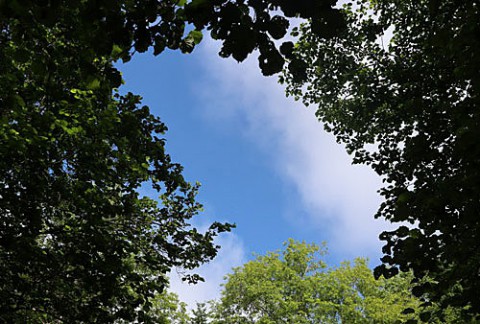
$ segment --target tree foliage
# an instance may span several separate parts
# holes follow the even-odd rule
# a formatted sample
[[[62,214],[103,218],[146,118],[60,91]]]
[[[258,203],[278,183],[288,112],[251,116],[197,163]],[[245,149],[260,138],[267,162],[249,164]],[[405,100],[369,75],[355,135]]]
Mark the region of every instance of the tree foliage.
[[[189,316],[187,310],[187,304],[179,300],[178,295],[172,292],[168,291],[163,292],[158,294],[153,298],[152,302],[152,306],[149,310],[149,314],[151,315],[151,323],[160,324],[191,324]]]
[[[111,322],[117,319],[128,321],[141,320],[150,306],[149,299],[162,290],[166,282],[164,275],[174,266],[192,269],[216,256],[217,247],[212,243],[215,234],[229,229],[231,225],[215,223],[203,235],[190,227],[188,222],[202,207],[195,199],[197,188],[183,180],[181,166],[170,161],[162,135],[166,130],[165,125],[149,113],[149,108],[140,106],[140,98],[132,94],[120,95],[113,91],[112,79],[117,77],[109,60],[85,52],[59,34],[57,28],[40,28],[27,32],[21,23],[13,21],[3,27],[1,36],[2,62],[0,141],[1,158],[0,165],[0,318],[5,322],[29,322],[38,315],[65,322]],[[161,203],[140,196],[137,190],[146,181],[159,193]],[[89,65],[83,66],[84,55],[93,57]]]
[[[197,303],[196,305],[196,309],[192,310],[192,317],[190,323],[191,324],[208,324],[209,322],[209,316],[210,316],[209,312],[205,303]]]
[[[416,319],[419,302],[410,292],[410,277],[407,273],[390,280],[380,279],[376,281],[365,259],[358,258],[352,263],[344,262],[337,268],[328,268],[322,258],[326,250],[315,245],[310,245],[289,240],[282,252],[270,252],[233,270],[232,274],[227,275],[220,300],[213,308],[214,319],[211,323],[260,323],[264,324],[291,323],[400,323]],[[407,308],[414,312],[407,314],[403,312]]]
[[[289,1],[285,0],[156,0],[111,1],[105,0],[96,1],[90,0],[47,0],[43,1],[25,0],[13,0],[0,2],[0,17],[3,21],[11,19],[21,22],[27,29],[39,25],[49,28],[60,27],[62,35],[70,41],[82,43],[89,50],[100,56],[108,56],[115,51],[115,57],[128,61],[135,52],[144,52],[152,47],[155,55],[160,54],[166,48],[189,53],[202,38],[202,31],[207,28],[213,38],[222,41],[221,56],[226,57],[232,56],[238,61],[242,61],[257,48],[260,52],[259,63],[262,72],[267,76],[281,71],[285,60],[273,42],[284,37],[289,26],[288,17],[310,18],[314,21],[319,33],[333,33],[343,27],[343,21],[338,9],[332,8],[336,1],[326,0],[319,1],[315,0]]]
[[[300,36],[290,63],[290,68],[282,79],[288,84],[288,93],[317,108],[317,116],[354,157],[354,163],[368,164],[384,179],[385,187],[380,191],[385,199],[376,216],[401,224],[396,230],[383,232],[380,237],[385,242],[383,264],[375,271],[388,277],[412,268],[417,281],[428,275],[431,279],[416,287],[414,293],[429,302],[438,301],[444,305],[465,306],[471,314],[480,314],[480,300],[477,295],[480,288],[479,220],[480,202],[480,115],[479,110],[480,70],[480,1],[448,1],[361,0],[356,6],[349,5],[344,8],[347,24],[346,30],[331,38],[318,37],[312,30],[314,24],[305,24],[294,32]]]

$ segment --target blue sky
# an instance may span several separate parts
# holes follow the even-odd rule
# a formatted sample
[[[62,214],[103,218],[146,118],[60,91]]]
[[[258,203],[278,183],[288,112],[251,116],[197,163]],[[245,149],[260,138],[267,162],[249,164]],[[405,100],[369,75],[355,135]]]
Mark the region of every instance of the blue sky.
[[[215,220],[234,222],[238,227],[230,234],[221,236],[218,241],[223,247],[219,257],[199,270],[207,282],[193,287],[182,283],[174,272],[171,277],[171,289],[189,304],[217,297],[223,277],[232,267],[237,266],[252,258],[252,253],[260,254],[281,248],[283,242],[290,238],[319,244],[326,240],[329,250],[328,263],[332,265],[357,256],[370,257],[372,267],[378,263],[381,245],[377,235],[387,227],[385,223],[373,220],[373,215],[381,202],[376,190],[382,185],[379,179],[368,167],[350,165],[350,158],[315,118],[313,107],[306,109],[302,104],[285,97],[283,87],[277,83],[277,77],[262,77],[254,56],[239,64],[232,59],[223,59],[218,56],[218,44],[206,39],[190,56],[175,52],[167,52],[157,57],[150,54],[138,55],[130,62],[120,67],[126,81],[123,91],[131,91],[142,96],[146,105],[168,125],[167,148],[173,160],[182,164],[188,180],[202,183],[199,198],[206,210],[194,223],[201,228]]]

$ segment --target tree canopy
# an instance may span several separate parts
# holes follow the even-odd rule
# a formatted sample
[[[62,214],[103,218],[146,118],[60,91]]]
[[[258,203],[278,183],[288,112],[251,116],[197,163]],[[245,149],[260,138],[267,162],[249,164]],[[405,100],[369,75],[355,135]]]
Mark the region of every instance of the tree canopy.
[[[157,294],[152,300],[152,306],[149,310],[150,319],[150,323],[161,324],[193,324],[190,320],[187,310],[187,304],[179,300],[178,295],[172,292],[166,290],[162,292]]]
[[[375,279],[373,271],[368,266],[368,260],[361,258],[342,262],[337,266],[328,266],[324,260],[327,253],[326,245],[319,246],[289,239],[284,245],[284,249],[262,255],[257,255],[255,259],[235,268],[225,276],[220,298],[203,303],[198,303],[189,315],[182,315],[182,310],[185,306],[174,293],[165,293],[156,299],[166,301],[165,310],[160,308],[156,310],[166,324],[187,323],[220,324],[243,323],[273,324],[284,323],[292,324],[303,323],[390,323],[477,323],[478,321],[463,317],[461,308],[448,307],[444,309],[435,303],[425,308],[419,299],[411,293],[414,286],[411,282],[413,275],[410,271],[388,279],[382,277]],[[174,307],[173,301],[177,302],[178,307]]]
[[[376,281],[365,259],[358,258],[352,263],[344,262],[338,267],[328,267],[322,259],[326,251],[323,247],[289,240],[282,251],[268,253],[235,269],[226,278],[226,282],[223,287],[221,300],[213,306],[213,323],[296,323],[399,323],[415,320],[420,302],[410,293],[410,275],[404,274],[388,281],[383,278]],[[411,309],[411,313],[403,313],[406,308]]]
[[[289,24],[288,18],[298,17],[312,19],[319,34],[333,34],[343,26],[342,16],[334,6],[336,1],[328,0],[321,1],[311,0],[290,1],[286,0],[156,0],[110,1],[76,0],[72,1],[58,0],[15,0],[0,2],[0,19],[5,23],[12,25],[7,21],[16,21],[22,24],[22,29],[27,32],[37,26],[49,29],[53,28],[71,43],[82,44],[83,51],[100,56],[110,56],[114,51],[114,57],[128,61],[135,52],[144,52],[152,47],[155,55],[160,54],[166,48],[189,53],[202,38],[202,30],[208,29],[213,39],[222,41],[223,45],[220,52],[221,57],[233,56],[237,61],[242,61],[257,48],[260,52],[259,63],[262,72],[267,76],[281,71],[285,60],[273,41],[285,37]],[[284,48],[291,48],[291,42],[284,42]]]
[[[196,305],[196,309],[192,309],[192,317],[190,323],[191,324],[208,324],[209,320],[209,312],[205,303],[197,303]]]
[[[108,78],[112,63],[98,57],[90,63],[101,79],[89,79],[76,58],[75,47],[49,29],[35,30],[36,35],[22,34],[22,26],[12,22],[12,26],[5,27],[1,36],[2,73],[1,92],[2,107],[0,126],[0,214],[0,319],[5,322],[27,322],[40,315],[66,322],[111,322],[118,318],[128,321],[139,320],[150,306],[149,299],[166,284],[165,274],[174,266],[192,269],[216,256],[217,247],[212,243],[215,234],[229,229],[231,225],[215,223],[203,235],[190,227],[188,222],[202,207],[195,199],[197,188],[183,179],[181,166],[172,162],[165,150],[165,141],[161,138],[167,127],[151,114],[148,108],[140,106],[140,98],[132,94],[121,95],[113,91]],[[158,191],[161,203],[140,196],[137,190],[145,181]]]
[[[300,37],[290,58],[289,67],[282,79],[288,86],[288,93],[317,108],[317,116],[354,157],[354,163],[370,165],[384,180],[385,185],[380,192],[385,199],[376,216],[400,224],[396,230],[383,232],[380,237],[384,242],[382,264],[376,269],[377,275],[393,276],[400,270],[405,271],[412,269],[417,281],[427,276],[432,279],[416,286],[414,293],[422,297],[426,303],[437,301],[444,305],[464,306],[467,313],[480,314],[480,300],[477,295],[480,288],[479,220],[480,204],[480,112],[479,108],[480,80],[480,23],[480,1],[449,1],[361,0],[355,5],[346,5],[343,9],[346,19],[346,28],[332,38],[322,37],[313,32],[313,23],[306,23],[293,32]]]
[[[216,235],[231,228],[229,224],[213,223],[205,233],[200,233],[188,223],[202,208],[195,198],[198,186],[189,183],[182,177],[182,167],[171,160],[165,149],[165,125],[142,104],[140,97],[130,93],[121,95],[118,90],[122,83],[121,73],[112,64],[120,59],[127,61],[136,53],[151,49],[157,55],[167,48],[189,53],[202,37],[202,29],[207,28],[213,37],[224,42],[220,55],[241,61],[256,48],[260,50],[260,69],[267,75],[279,71],[283,65],[283,58],[272,41],[284,37],[288,26],[285,16],[310,18],[326,26],[334,25],[327,16],[338,14],[330,2],[321,3],[309,0],[294,2],[287,1],[153,0],[116,1],[96,0],[13,0],[0,3],[0,321],[9,323],[50,321],[81,322],[148,321],[153,298],[166,286],[165,274],[175,265],[190,270],[215,257],[218,247],[212,242]],[[137,190],[143,185],[150,185],[158,192],[159,201],[141,196]],[[192,274],[184,279],[194,282],[200,278]]]

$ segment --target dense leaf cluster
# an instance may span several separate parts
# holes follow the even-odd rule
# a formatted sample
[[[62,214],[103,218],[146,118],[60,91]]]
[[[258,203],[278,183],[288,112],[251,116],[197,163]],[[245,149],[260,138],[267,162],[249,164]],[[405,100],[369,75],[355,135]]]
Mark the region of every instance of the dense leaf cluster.
[[[167,128],[144,107],[139,106],[139,97],[131,94],[112,96],[112,91],[121,81],[119,74],[112,66],[111,58],[102,56],[70,34],[69,18],[75,21],[76,10],[59,7],[51,21],[34,5],[27,10],[16,1],[7,3],[13,8],[6,10],[3,1],[0,41],[1,70],[0,95],[1,110],[0,131],[0,274],[0,319],[4,322],[39,322],[43,320],[59,320],[67,322],[111,322],[117,319],[131,320],[140,319],[149,307],[149,297],[162,290],[166,282],[165,275],[173,265],[191,269],[215,256],[216,248],[212,243],[213,236],[229,227],[215,223],[205,235],[190,229],[187,222],[201,207],[195,200],[196,189],[183,180],[180,166],[171,162],[165,151],[162,135]],[[138,195],[137,189],[147,180],[161,193],[162,205]],[[26,21],[23,14],[31,19]]]
[[[284,58],[273,42],[284,37],[289,26],[288,17],[311,18],[319,34],[332,34],[343,25],[343,19],[338,9],[332,8],[336,1],[326,0],[304,0],[298,1],[276,0],[146,0],[121,1],[47,0],[42,1],[24,0],[14,0],[0,2],[0,19],[14,19],[28,26],[41,25],[50,28],[56,26],[60,27],[62,36],[70,41],[83,43],[86,51],[93,51],[96,55],[109,56],[114,52],[114,57],[128,61],[134,52],[144,52],[152,48],[155,55],[162,53],[166,48],[189,53],[202,38],[202,30],[209,29],[211,37],[222,41],[221,56],[226,57],[232,56],[238,61],[242,61],[257,48],[260,52],[259,64],[263,74],[270,75],[280,72],[284,63]]]
[[[229,229],[229,225],[214,223],[203,235],[190,227],[188,221],[202,208],[195,198],[197,188],[183,180],[181,166],[172,162],[165,150],[165,142],[161,137],[167,127],[140,105],[140,98],[132,94],[120,95],[113,90],[120,78],[110,59],[99,56],[66,37],[61,26],[30,25],[13,18],[2,22],[0,60],[2,66],[0,89],[0,320],[7,323],[58,320],[65,322],[102,322],[147,320],[146,313],[152,304],[148,301],[167,284],[165,275],[174,266],[192,269],[214,257],[218,251],[212,240],[216,234]],[[159,192],[161,203],[139,196],[138,189],[144,182],[148,182]]]
[[[288,240],[283,251],[268,253],[235,269],[227,276],[220,301],[213,303],[211,323],[221,324],[225,323],[252,323],[265,324],[288,323],[302,324],[331,323],[415,323],[420,302],[411,295],[410,288],[410,274],[404,274],[388,281],[383,278],[376,280],[365,259],[358,258],[352,263],[344,262],[338,267],[328,268],[321,256],[326,253],[317,246]],[[403,311],[409,309],[408,313]]]
[[[370,165],[384,180],[386,186],[380,191],[385,199],[376,216],[401,223],[397,230],[381,233],[381,239],[385,241],[383,265],[377,268],[377,273],[391,276],[402,270],[412,269],[418,281],[428,275],[432,280],[419,285],[413,292],[427,302],[438,301],[445,305],[457,305],[466,307],[466,313],[480,314],[480,300],[477,295],[480,288],[480,144],[480,73],[480,1],[445,1],[365,0],[358,3],[358,7],[346,6],[347,27],[343,33],[328,39],[319,37],[312,32],[313,25],[307,24],[299,29],[300,39],[294,52],[294,57],[304,63],[300,69],[287,72],[283,80],[287,82],[289,93],[318,108],[317,115],[354,156],[354,162]]]

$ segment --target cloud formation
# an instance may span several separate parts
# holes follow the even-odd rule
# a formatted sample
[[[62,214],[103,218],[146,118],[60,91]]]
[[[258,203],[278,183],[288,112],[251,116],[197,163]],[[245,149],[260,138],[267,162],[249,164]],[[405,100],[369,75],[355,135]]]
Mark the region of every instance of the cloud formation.
[[[277,83],[276,77],[262,77],[254,56],[239,65],[232,59],[218,59],[218,45],[209,39],[196,50],[197,62],[202,65],[204,76],[199,78],[199,86],[194,90],[202,104],[197,105],[204,119],[212,125],[226,132],[239,132],[248,141],[262,150],[275,170],[287,185],[294,188],[307,215],[304,219],[293,219],[289,221],[300,223],[308,229],[328,234],[328,244],[331,254],[339,254],[345,259],[359,256],[378,257],[381,245],[377,234],[390,227],[386,222],[372,219],[382,200],[376,192],[381,186],[380,178],[368,167],[354,165],[342,146],[336,143],[333,135],[327,133],[315,117],[313,106],[307,109],[300,103],[285,97],[284,88]],[[198,271],[207,281],[194,286],[183,283],[175,272],[171,274],[171,290],[175,292],[193,309],[196,303],[218,298],[220,294],[220,286],[224,277],[233,267],[241,265],[247,261],[247,252],[240,237],[232,233],[221,235],[217,242],[222,248],[219,255],[212,262],[201,267]],[[289,217],[286,210],[284,217]]]
[[[243,136],[268,154],[271,164],[288,185],[293,186],[299,195],[308,215],[302,222],[320,230],[329,232],[329,242],[330,250],[335,250],[349,257],[378,255],[381,245],[378,239],[378,234],[389,226],[385,221],[374,220],[373,215],[382,201],[376,191],[382,186],[379,178],[369,167],[351,165],[351,159],[342,146],[336,143],[334,137],[326,132],[314,116],[314,107],[306,108],[300,103],[285,97],[284,90],[275,77],[266,78],[261,75],[255,58],[250,58],[238,65],[233,59],[217,59],[218,46],[209,40],[198,50],[205,73],[202,85],[197,91],[206,104],[201,105],[206,119],[211,123],[236,131],[241,130]]]

